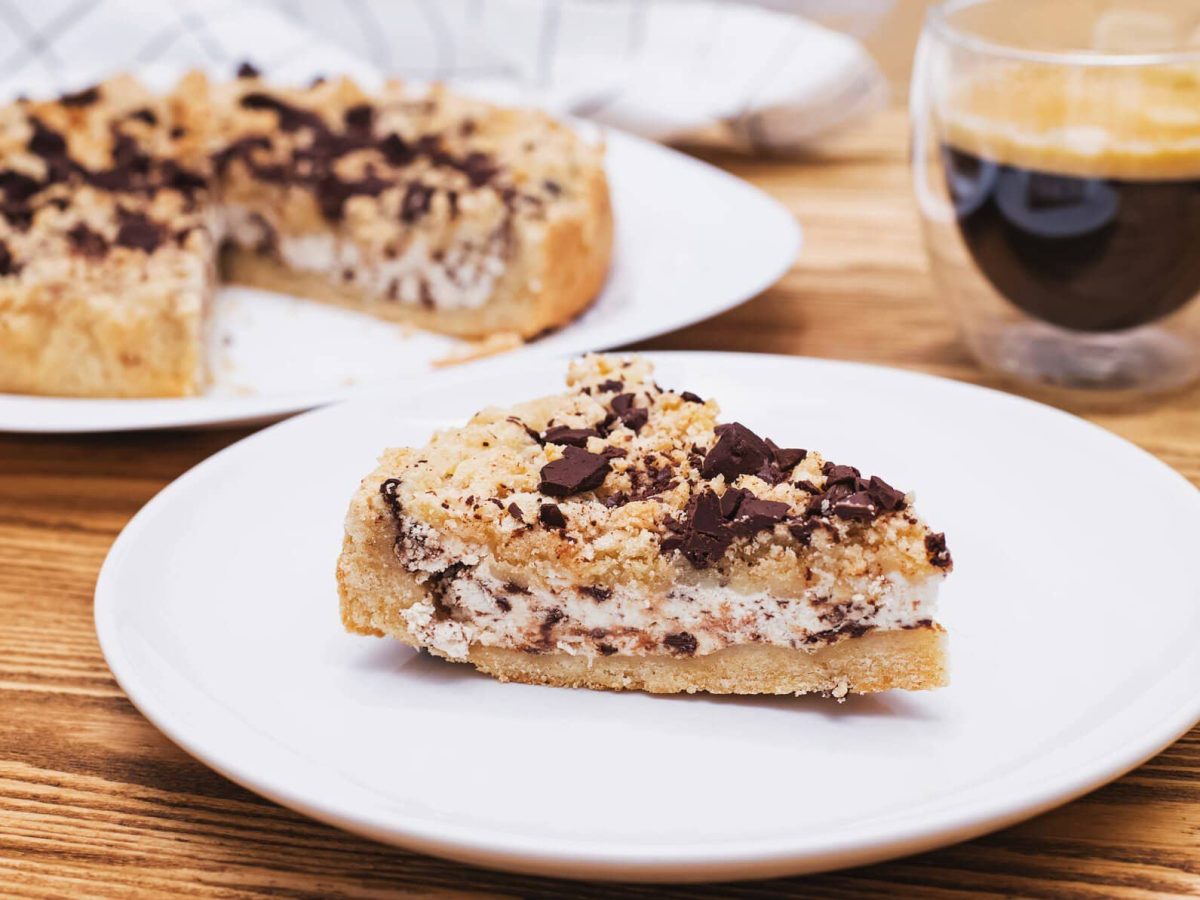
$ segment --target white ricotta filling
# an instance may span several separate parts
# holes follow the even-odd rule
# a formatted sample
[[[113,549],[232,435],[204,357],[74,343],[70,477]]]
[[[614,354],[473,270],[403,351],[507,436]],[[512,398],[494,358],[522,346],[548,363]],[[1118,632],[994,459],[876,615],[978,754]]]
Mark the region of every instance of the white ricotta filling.
[[[484,563],[443,586],[442,604],[450,613],[440,612],[432,599],[420,601],[402,612],[406,625],[420,642],[452,658],[465,658],[471,645],[564,652],[592,657],[604,654],[602,647],[625,656],[674,652],[666,638],[686,634],[695,640],[695,655],[703,655],[736,644],[756,643],[793,648],[814,648],[827,642],[829,632],[854,626],[893,631],[918,626],[934,618],[940,575],[913,584],[899,575],[860,579],[840,585],[834,601],[827,587],[817,585],[798,597],[781,598],[769,593],[742,593],[725,586],[677,586],[665,597],[650,602],[634,590],[617,587],[604,599],[580,590],[517,590],[492,576]]]
[[[416,235],[395,258],[368,258],[355,243],[328,233],[313,233],[299,236],[277,235],[277,248],[282,262],[291,269],[323,275],[333,283],[350,285],[377,299],[414,306],[425,305],[440,309],[476,309],[487,303],[506,268],[502,237],[495,235],[477,242],[464,241],[454,244],[437,258],[422,235]],[[262,220],[245,208],[232,203],[225,208],[226,228],[228,238],[243,247],[257,248],[265,236]]]

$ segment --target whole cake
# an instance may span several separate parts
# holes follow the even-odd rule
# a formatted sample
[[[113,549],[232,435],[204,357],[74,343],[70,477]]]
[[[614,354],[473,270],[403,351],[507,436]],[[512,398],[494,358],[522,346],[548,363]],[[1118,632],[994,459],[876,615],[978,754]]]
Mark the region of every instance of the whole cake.
[[[391,637],[506,680],[597,688],[730,693],[845,693],[934,688],[946,683],[945,634],[934,618],[938,587],[953,565],[943,535],[931,531],[913,511],[912,498],[881,479],[807,450],[781,447],[738,423],[718,424],[716,402],[659,387],[646,360],[590,356],[570,366],[567,392],[506,409],[485,409],[464,426],[439,433],[424,448],[388,450],[352,500],[338,572],[343,623],[351,632]]]
[[[612,223],[601,148],[539,111],[500,108],[434,88],[414,90],[393,82],[371,96],[347,79],[320,81],[303,88],[272,87],[247,66],[236,79],[220,85],[190,74],[168,95],[156,95],[126,76],[48,102],[20,101],[0,108],[0,391],[86,396],[179,396],[200,393],[206,382],[204,341],[211,296],[221,278],[318,299],[471,339],[509,333],[528,338],[566,323],[587,307],[603,285],[612,248]]]

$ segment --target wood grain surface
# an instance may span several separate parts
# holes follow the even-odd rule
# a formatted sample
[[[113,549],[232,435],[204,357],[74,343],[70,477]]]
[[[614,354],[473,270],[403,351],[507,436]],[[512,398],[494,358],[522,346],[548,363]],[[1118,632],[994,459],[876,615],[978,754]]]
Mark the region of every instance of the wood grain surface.
[[[247,793],[182,753],[138,714],[112,679],[97,647],[92,624],[92,592],[99,567],[115,535],[143,503],[184,470],[248,432],[234,430],[61,438],[0,436],[0,897],[269,896],[303,897],[462,896],[826,897],[990,895],[1075,898],[1200,895],[1200,729],[1118,782],[1054,812],[980,840],[881,865],[807,878],[710,886],[621,886],[571,883],[496,873],[416,855],[341,833]],[[806,228],[806,247],[791,272],[775,287],[736,311],[641,346],[766,351],[872,361],[988,384],[965,353],[930,289],[908,184],[903,115],[896,109],[848,135],[828,152],[786,162],[707,154],[709,160],[759,185],[793,209]],[[1200,389],[1136,408],[1088,414],[1094,421],[1134,441],[1200,484]]]

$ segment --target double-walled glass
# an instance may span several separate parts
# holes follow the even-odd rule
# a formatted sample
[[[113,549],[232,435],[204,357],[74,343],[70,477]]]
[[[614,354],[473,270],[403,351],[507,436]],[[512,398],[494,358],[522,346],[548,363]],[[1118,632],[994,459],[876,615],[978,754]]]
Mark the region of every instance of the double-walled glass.
[[[1200,12],[1200,0],[1113,2],[1095,0],[952,0],[931,9],[917,54],[911,96],[914,178],[936,290],[949,302],[972,351],[986,367],[1033,384],[1120,394],[1168,389],[1200,376]]]

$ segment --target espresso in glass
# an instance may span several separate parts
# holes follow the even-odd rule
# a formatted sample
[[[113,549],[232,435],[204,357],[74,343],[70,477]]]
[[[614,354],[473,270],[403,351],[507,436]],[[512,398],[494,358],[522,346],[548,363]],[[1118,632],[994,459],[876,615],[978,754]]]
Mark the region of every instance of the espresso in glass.
[[[1002,296],[1036,319],[1064,328],[1086,332],[1117,332],[1152,323],[1177,311],[1200,293],[1200,145],[1182,146],[1172,125],[1200,126],[1200,81],[1186,74],[1147,73],[1127,109],[1092,80],[1087,89],[1096,99],[1089,103],[1061,73],[1039,69],[1009,73],[1004,82],[978,85],[966,91],[941,147],[945,177],[961,236],[973,262]],[[1074,127],[1050,127],[1055,111],[1074,104]]]
[[[1035,385],[1119,398],[1180,387],[1200,377],[1200,0],[945,0],[931,8],[918,50],[911,93],[913,178],[935,291],[948,305],[971,352],[990,370]]]

